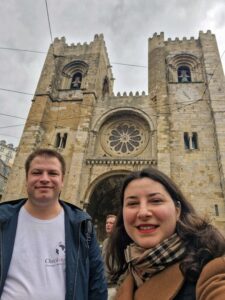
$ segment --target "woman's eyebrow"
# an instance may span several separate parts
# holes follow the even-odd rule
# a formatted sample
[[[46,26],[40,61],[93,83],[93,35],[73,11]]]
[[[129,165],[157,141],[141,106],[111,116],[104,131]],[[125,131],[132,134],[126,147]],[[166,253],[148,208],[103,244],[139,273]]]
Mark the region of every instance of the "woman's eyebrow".
[[[163,195],[159,192],[153,192],[155,193],[150,193],[146,195],[149,196],[151,197],[157,195]],[[135,195],[129,195],[124,199],[134,199],[138,198],[138,196],[134,194]]]

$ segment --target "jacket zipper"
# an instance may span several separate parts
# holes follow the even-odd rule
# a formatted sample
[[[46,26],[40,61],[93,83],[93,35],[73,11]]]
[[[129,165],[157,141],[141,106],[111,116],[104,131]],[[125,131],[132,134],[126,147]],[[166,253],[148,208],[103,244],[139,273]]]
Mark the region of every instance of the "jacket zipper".
[[[75,279],[74,280],[74,289],[73,298],[71,299],[75,300],[76,290],[77,277],[78,271],[78,266],[80,251],[80,240],[81,226],[82,222],[81,221],[79,225],[79,229],[78,238],[79,238],[78,245],[78,249],[76,263]]]

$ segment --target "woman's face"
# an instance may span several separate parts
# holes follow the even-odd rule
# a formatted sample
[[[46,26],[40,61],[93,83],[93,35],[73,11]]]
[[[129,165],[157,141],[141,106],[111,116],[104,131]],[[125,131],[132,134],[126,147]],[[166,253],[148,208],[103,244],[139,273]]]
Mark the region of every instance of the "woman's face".
[[[138,245],[144,248],[152,248],[173,234],[176,228],[176,223],[180,215],[180,208],[175,206],[174,202],[167,191],[165,189],[163,185],[158,182],[145,177],[140,179],[135,179],[128,184],[124,192],[123,212],[123,216],[125,229],[130,238]]]

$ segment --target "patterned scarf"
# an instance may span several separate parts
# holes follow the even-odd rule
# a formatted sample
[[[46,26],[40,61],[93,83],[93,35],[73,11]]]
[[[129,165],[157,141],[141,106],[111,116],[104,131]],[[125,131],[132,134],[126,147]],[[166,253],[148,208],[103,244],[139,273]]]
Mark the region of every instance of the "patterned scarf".
[[[164,269],[168,266],[180,260],[183,256],[185,252],[185,248],[179,236],[175,233],[170,237],[151,249],[145,249],[140,247],[133,243],[129,245],[125,250],[125,258],[128,265],[128,271],[132,274],[135,281],[137,287],[139,287],[147,280],[152,276],[157,273]]]

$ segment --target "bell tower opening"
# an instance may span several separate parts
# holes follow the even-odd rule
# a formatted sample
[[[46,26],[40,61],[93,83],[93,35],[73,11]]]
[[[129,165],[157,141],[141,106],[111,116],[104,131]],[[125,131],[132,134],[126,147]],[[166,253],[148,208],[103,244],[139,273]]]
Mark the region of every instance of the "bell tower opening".
[[[116,175],[112,175],[109,177],[103,179],[97,183],[93,192],[90,197],[89,202],[87,206],[87,211],[93,219],[93,222],[96,230],[97,238],[100,243],[106,238],[105,225],[105,219],[108,214],[113,214],[117,215],[120,204],[120,192],[123,180],[126,174],[118,174]]]

